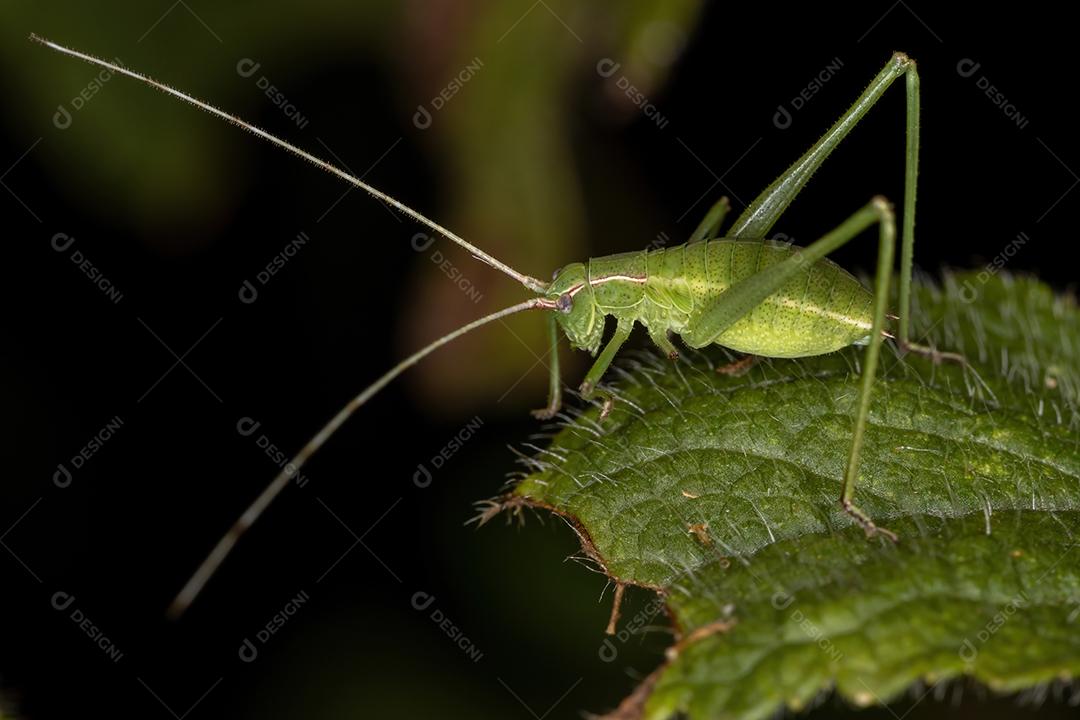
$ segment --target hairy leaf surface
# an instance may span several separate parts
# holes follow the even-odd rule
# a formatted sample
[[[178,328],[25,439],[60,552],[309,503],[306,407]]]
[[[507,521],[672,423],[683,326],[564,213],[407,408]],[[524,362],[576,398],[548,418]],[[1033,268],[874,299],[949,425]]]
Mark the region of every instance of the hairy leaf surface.
[[[837,503],[853,425],[861,348],[795,361],[764,360],[739,377],[717,374],[713,368],[731,359],[720,352],[687,355],[677,365],[650,353],[628,359],[608,376],[615,409],[601,421],[599,404],[564,420],[549,446],[527,461],[532,471],[513,491],[514,502],[552,509],[572,521],[589,556],[614,580],[663,592],[679,635],[666,663],[625,703],[624,711],[657,719],[688,711],[693,718],[767,717],[783,705],[800,709],[832,687],[855,704],[887,703],[913,684],[969,675],[1000,691],[1015,691],[1075,677],[1080,670],[1080,555],[1075,549],[1080,528],[1080,320],[1074,303],[1034,281],[983,275],[946,275],[942,287],[919,287],[913,325],[926,343],[966,355],[967,368],[885,351],[873,402],[856,500],[877,522],[900,534],[900,544],[865,537]]]

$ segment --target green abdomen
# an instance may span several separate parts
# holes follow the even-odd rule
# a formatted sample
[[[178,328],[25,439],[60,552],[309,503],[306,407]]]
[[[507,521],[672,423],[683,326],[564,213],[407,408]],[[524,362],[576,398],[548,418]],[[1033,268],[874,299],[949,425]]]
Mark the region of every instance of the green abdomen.
[[[825,258],[803,269],[760,305],[712,341],[740,352],[770,357],[800,357],[831,352],[868,338],[872,323],[872,295],[854,276]],[[721,239],[651,251],[633,258],[633,266],[645,264],[646,282],[630,289],[617,282],[595,286],[597,301],[603,311],[618,315],[630,314],[648,327],[668,329],[681,334],[691,326],[699,312],[734,283],[794,254],[790,246],[768,242]],[[631,305],[626,301],[628,292],[640,295],[640,302]],[[615,302],[611,307],[605,302],[609,293]],[[619,257],[625,262],[634,257],[628,254]]]

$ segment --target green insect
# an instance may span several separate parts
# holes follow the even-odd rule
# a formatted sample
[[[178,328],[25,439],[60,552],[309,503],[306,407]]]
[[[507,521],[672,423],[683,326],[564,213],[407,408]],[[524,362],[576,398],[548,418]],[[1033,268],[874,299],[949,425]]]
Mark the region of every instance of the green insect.
[[[524,275],[414,210],[338,168],[223,111],[147,77],[101,59],[31,36],[51,49],[135,79],[237,125],[343,179],[468,250],[475,257],[518,281],[537,296],[462,326],[407,357],[354,397],[304,446],[222,538],[175,599],[170,609],[177,616],[192,602],[239,539],[307,461],[353,413],[407,369],[438,348],[475,329],[509,315],[533,309],[547,313],[552,356],[548,405],[534,415],[551,419],[563,403],[557,347],[560,328],[573,346],[597,357],[580,386],[581,395],[588,400],[636,323],[644,325],[654,343],[674,360],[679,354],[669,335],[676,334],[692,349],[716,344],[754,356],[789,358],[825,354],[854,344],[867,346],[849,455],[840,495],[841,506],[871,536],[879,534],[896,542],[896,535],[878,525],[852,502],[881,346],[886,333],[886,308],[894,262],[896,231],[892,206],[877,196],[831,231],[804,249],[768,241],[769,232],[817,169],[896,79],[905,78],[907,101],[906,158],[901,240],[898,325],[895,338],[901,351],[922,354],[935,361],[965,362],[962,357],[911,342],[909,320],[919,135],[919,79],[914,61],[902,53],[894,54],[851,108],[801,157],[759,195],[721,236],[730,203],[723,197],[712,207],[685,245],[594,258],[561,268],[549,284]],[[876,224],[878,231],[878,263],[872,292],[826,256]],[[615,330],[605,345],[603,339],[608,316],[615,317]]]

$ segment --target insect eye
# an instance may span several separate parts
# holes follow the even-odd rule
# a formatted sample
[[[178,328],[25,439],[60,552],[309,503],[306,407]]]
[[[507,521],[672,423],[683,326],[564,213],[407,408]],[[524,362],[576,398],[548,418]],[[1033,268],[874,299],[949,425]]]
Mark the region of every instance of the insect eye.
[[[566,314],[571,312],[573,305],[573,299],[571,295],[565,292],[564,294],[560,295],[556,301],[555,306],[556,310],[562,313]]]

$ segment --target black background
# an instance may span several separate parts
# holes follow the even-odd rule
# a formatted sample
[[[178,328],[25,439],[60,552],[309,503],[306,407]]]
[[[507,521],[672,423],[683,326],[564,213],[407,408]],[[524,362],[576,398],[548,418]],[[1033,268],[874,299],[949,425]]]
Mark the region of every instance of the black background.
[[[661,630],[608,665],[597,658],[608,608],[603,578],[564,558],[578,551],[573,535],[559,520],[464,529],[472,501],[493,495],[514,466],[508,446],[537,431],[523,409],[543,402],[541,395],[513,397],[514,412],[482,407],[483,428],[425,490],[412,484],[413,472],[471,418],[433,414],[408,382],[393,385],[345,428],[309,466],[310,485],[290,490],[247,537],[189,615],[180,624],[165,621],[162,610],[195,563],[274,472],[272,462],[234,429],[238,418],[250,415],[285,452],[295,449],[356,390],[396,361],[402,277],[418,260],[406,242],[414,231],[356,192],[321,235],[330,238],[301,259],[250,309],[236,302],[238,283],[260,265],[267,234],[286,235],[342,190],[302,163],[223,125],[230,143],[243,144],[250,188],[219,233],[186,254],[154,251],[105,208],[73,202],[54,178],[80,169],[47,164],[33,151],[2,179],[13,193],[0,192],[4,232],[4,477],[0,524],[4,535],[0,682],[22,716],[45,718],[89,713],[152,718],[184,713],[209,690],[187,717],[411,715],[530,717],[513,693],[541,715],[572,687],[547,718],[612,707],[659,659],[666,637]],[[923,138],[916,261],[923,269],[982,266],[1021,231],[1032,238],[1008,269],[1038,274],[1062,291],[1077,279],[1074,186],[1080,155],[1075,138],[1074,23],[1057,6],[1032,3],[991,10],[982,4],[864,3],[849,9],[768,3],[711,4],[657,103],[675,132],[657,133],[647,119],[616,126],[596,108],[602,81],[584,69],[570,126],[585,179],[609,162],[628,169],[635,202],[648,197],[655,226],[626,228],[619,215],[628,198],[586,182],[592,255],[645,246],[661,227],[689,232],[705,204],[679,224],[676,220],[712,181],[701,164],[672,140],[675,134],[739,196],[748,200],[814,140],[876,73],[894,48],[917,58],[922,78]],[[423,210],[440,207],[439,178],[406,114],[395,106],[374,61],[357,48],[306,67],[289,88],[345,156],[370,154],[369,138],[403,135],[402,148],[369,179]],[[903,92],[895,88],[819,174],[777,229],[806,241],[832,227],[877,192],[899,201],[902,186]],[[68,231],[126,295],[116,307],[48,245],[57,231]],[[0,124],[0,165],[9,166],[40,136],[50,142],[51,107],[8,107],[4,114],[37,113],[41,130],[27,135],[24,122]],[[115,414],[125,426],[64,490],[51,483],[53,471]],[[301,590],[312,598],[251,664],[238,661],[239,645]],[[416,591],[426,591],[485,654],[471,664],[409,600]],[[49,602],[55,591],[66,591],[125,654],[114,664]],[[782,131],[772,124],[773,114],[835,56],[844,67]],[[975,84],[985,74],[1030,122],[1020,129]],[[923,700],[908,718],[986,711],[969,689],[961,710]],[[139,318],[179,355],[222,318],[184,361],[201,380],[178,365],[140,402],[136,402],[175,361]],[[842,248],[837,261],[854,269],[873,267],[874,242]],[[173,102],[148,91],[123,95],[133,124],[142,104]],[[26,42],[21,62],[48,65],[66,62]],[[195,115],[176,103],[176,126],[162,130],[163,144]],[[966,57],[982,64],[973,78],[958,75],[957,63]],[[370,85],[364,98],[341,89],[359,75]],[[3,42],[19,43],[31,28],[20,28],[5,28]],[[899,716],[915,702],[908,697],[891,706]],[[1001,715],[1019,713],[1008,699],[997,706]],[[484,373],[480,356],[461,373]],[[819,713],[845,712],[830,700]]]

